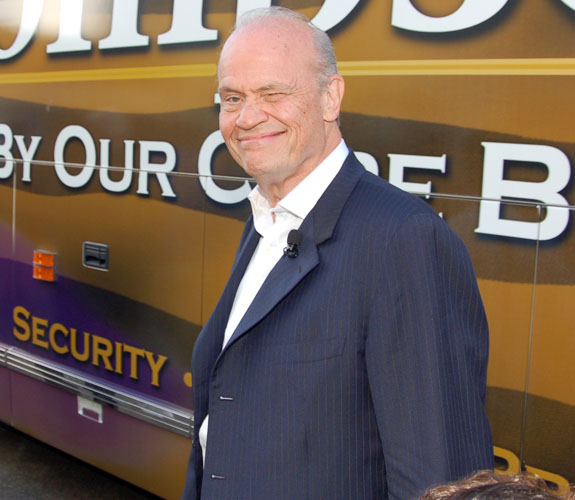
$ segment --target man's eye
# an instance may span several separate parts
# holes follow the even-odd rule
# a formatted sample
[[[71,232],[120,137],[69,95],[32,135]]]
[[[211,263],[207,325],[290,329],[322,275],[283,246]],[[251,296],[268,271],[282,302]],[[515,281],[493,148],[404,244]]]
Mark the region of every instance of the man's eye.
[[[228,96],[222,96],[221,101],[221,105],[223,109],[228,110],[235,109],[241,102],[241,97],[235,95],[232,95]]]
[[[230,111],[236,110],[241,104],[242,100],[241,97],[237,96],[226,96],[222,98],[221,102],[221,106],[223,110]]]

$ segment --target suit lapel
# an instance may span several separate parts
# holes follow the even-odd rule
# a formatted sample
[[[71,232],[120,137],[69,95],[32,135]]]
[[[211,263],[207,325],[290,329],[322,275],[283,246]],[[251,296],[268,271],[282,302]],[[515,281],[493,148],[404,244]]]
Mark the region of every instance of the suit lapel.
[[[262,319],[319,263],[317,248],[313,241],[313,231],[303,227],[302,223],[302,243],[299,248],[299,255],[295,259],[283,255],[268,276],[228,342],[226,349]]]
[[[291,258],[284,255],[273,268],[224,349],[222,354],[239,338],[245,334],[264,317],[320,263],[318,250],[318,246],[331,237],[344,205],[360,177],[365,171],[354,155],[350,152],[340,171],[300,227],[302,235],[302,242],[299,248],[299,257]],[[234,296],[238,285],[236,284],[234,290]],[[247,264],[242,269],[242,276]]]

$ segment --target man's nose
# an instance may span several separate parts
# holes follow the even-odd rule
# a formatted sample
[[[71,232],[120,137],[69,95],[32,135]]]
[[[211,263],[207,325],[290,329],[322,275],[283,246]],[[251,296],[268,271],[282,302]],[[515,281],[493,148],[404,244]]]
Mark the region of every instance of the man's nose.
[[[263,122],[267,120],[267,114],[263,108],[263,105],[255,100],[248,99],[244,103],[239,114],[236,124],[239,127],[243,129],[251,129]]]

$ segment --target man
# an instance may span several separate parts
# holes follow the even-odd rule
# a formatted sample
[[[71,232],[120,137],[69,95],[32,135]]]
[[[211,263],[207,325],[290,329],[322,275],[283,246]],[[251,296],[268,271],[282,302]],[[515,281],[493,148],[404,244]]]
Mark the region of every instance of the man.
[[[246,225],[228,284],[195,345],[192,362],[194,389],[195,435],[184,498],[208,500],[414,499],[427,488],[492,466],[492,444],[484,407],[487,346],[487,325],[471,264],[461,241],[425,203],[365,171],[343,142],[337,121],[344,90],[329,38],[295,13],[278,7],[246,13],[224,46],[219,61],[220,129],[233,158],[258,182],[250,197],[253,213]]]

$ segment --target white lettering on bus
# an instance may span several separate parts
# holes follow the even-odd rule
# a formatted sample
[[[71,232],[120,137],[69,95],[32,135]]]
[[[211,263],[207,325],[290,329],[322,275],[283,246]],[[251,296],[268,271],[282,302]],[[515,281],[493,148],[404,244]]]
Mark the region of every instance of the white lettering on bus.
[[[121,179],[116,181],[110,178],[110,170],[106,167],[110,167],[109,156],[110,139],[100,139],[100,165],[105,168],[99,169],[100,182],[103,188],[111,192],[119,193],[127,191],[130,187],[132,181],[134,162],[134,145],[135,141],[131,140],[124,140],[124,169]]]
[[[464,0],[456,11],[446,16],[438,17],[427,16],[415,8],[410,0],[393,0],[392,7],[391,24],[398,28],[421,33],[443,33],[464,30],[478,25],[496,16],[509,0]],[[173,0],[172,23],[168,31],[159,35],[157,41],[158,45],[163,45],[215,41],[218,37],[218,31],[203,26],[203,3],[195,0]],[[98,46],[100,50],[148,46],[150,42],[148,36],[137,32],[138,22],[139,0],[123,0],[113,3],[110,34],[99,42]],[[46,47],[47,53],[73,53],[92,50],[92,42],[81,37],[84,0],[61,0],[58,39]],[[0,48],[0,60],[6,60],[14,57],[22,52],[34,37],[44,8],[44,0],[23,0],[21,19],[18,33],[11,46],[6,49]],[[346,19],[358,5],[361,0],[325,0],[312,22],[326,32]],[[268,7],[272,0],[238,0],[236,10],[237,17],[248,10],[258,7]],[[559,0],[567,7],[575,10],[575,0]]]
[[[11,128],[6,124],[0,124],[0,137],[4,137],[0,146],[0,156],[4,161],[4,165],[0,167],[0,179],[8,179],[13,174],[14,168],[13,154],[12,154],[11,150],[13,143],[13,136]]]
[[[25,182],[31,182],[31,162],[35,155],[42,138],[39,136],[32,136],[29,147],[26,147],[24,135],[13,135],[11,128],[5,124],[0,124],[0,136],[3,136],[4,138],[0,147],[0,158],[5,158],[4,166],[0,168],[0,179],[4,179],[8,178],[13,174],[14,166],[13,155],[11,151],[14,138],[23,162],[23,169],[22,180]]]
[[[76,189],[83,187],[91,180],[94,168],[97,164],[96,147],[89,131],[83,127],[76,125],[68,125],[58,135],[54,149],[55,170],[58,177],[65,186]],[[155,175],[161,188],[162,197],[177,197],[166,175],[175,169],[177,156],[173,145],[163,141],[139,141],[139,153],[140,158],[137,193],[143,195],[149,195],[149,174]],[[108,171],[110,139],[100,139],[100,165],[105,168],[100,169],[100,182],[103,188],[111,192],[123,192],[128,190],[132,182],[134,158],[134,140],[124,140],[125,167],[121,180],[112,180]],[[64,156],[66,147],[70,140],[79,139],[85,151],[85,162],[79,166],[75,164],[66,164]],[[158,155],[162,156],[164,161],[158,162],[152,161],[153,157]],[[67,169],[77,169],[80,171],[73,174]]]
[[[139,0],[123,0],[113,2],[112,23],[111,31],[109,36],[99,41],[98,48],[105,49],[131,47],[140,47],[149,45],[149,37],[141,34],[137,32],[138,22],[138,16]]]
[[[55,41],[46,47],[47,53],[65,53],[85,51],[90,51],[92,45],[90,41],[83,38],[81,34],[84,0],[61,0],[60,11],[59,38]]]
[[[31,163],[36,153],[42,138],[41,136],[31,136],[30,144],[27,148],[25,142],[25,137],[21,135],[15,135],[14,137],[22,159],[23,161],[23,169],[22,180],[25,182],[31,182]]]
[[[523,239],[547,241],[562,235],[568,227],[571,205],[561,193],[569,184],[571,177],[570,159],[560,149],[546,145],[482,142],[484,149],[483,174],[477,233]],[[104,190],[116,193],[128,191],[134,179],[134,153],[136,140],[124,140],[124,169],[110,166],[110,139],[100,139],[100,162],[98,166],[96,147],[90,131],[78,125],[68,125],[58,134],[54,150],[54,168],[59,179],[65,186],[76,189],[84,187],[92,178],[94,169],[99,167],[99,181]],[[139,141],[139,164],[137,194],[149,196],[149,174],[156,175],[163,197],[177,197],[170,183],[169,175],[176,167],[177,153],[173,144],[161,141]],[[198,159],[198,178],[205,195],[213,201],[224,204],[236,204],[246,200],[251,188],[247,179],[237,178],[241,185],[232,189],[225,189],[217,184],[212,171],[212,161],[215,153],[224,143],[220,131],[214,131],[202,144]],[[432,182],[418,183],[405,181],[406,171],[410,169],[434,170],[446,174],[447,155],[431,156],[400,154],[389,154],[389,182],[404,190],[421,195],[433,195]],[[41,136],[32,136],[28,144],[25,136],[14,135],[9,125],[0,123],[0,179],[7,179],[14,175],[14,166],[17,160],[12,150],[15,141],[23,163],[22,180],[32,182],[31,165],[42,141]],[[542,181],[512,180],[505,177],[506,162],[519,162],[539,165],[547,169],[547,177]],[[544,212],[543,220],[515,220],[503,217],[501,207],[505,204],[525,203]],[[79,140],[85,152],[85,163],[65,163],[65,149],[71,140]],[[361,152],[356,154],[366,169],[377,175],[379,171],[378,162],[371,154]],[[158,156],[163,157],[161,161],[151,161]]]
[[[550,240],[562,234],[567,227],[569,219],[568,201],[559,192],[567,186],[570,179],[571,169],[569,160],[563,152],[551,146],[524,144],[483,142],[482,144],[485,149],[482,195],[479,212],[479,224],[475,231],[481,233],[533,240]],[[502,219],[500,215],[501,199],[532,200],[553,206],[546,208],[546,217],[539,222],[533,222]],[[545,165],[548,171],[546,180],[539,182],[532,182],[504,179],[505,161],[533,162]]]
[[[203,2],[195,0],[173,0],[172,23],[168,31],[159,35],[157,41],[158,45],[205,42],[218,40],[218,30],[203,27]],[[102,50],[148,46],[150,42],[149,36],[138,32],[139,0],[124,0],[114,2],[111,14],[111,29],[109,35],[99,41],[98,48]],[[58,37],[55,41],[46,46],[47,53],[52,54],[87,52],[92,49],[92,42],[82,37],[82,23],[84,7],[84,0],[61,0]],[[0,60],[10,59],[20,54],[34,38],[44,6],[44,0],[23,0],[21,20],[18,33],[12,45],[6,49],[0,49]],[[326,31],[341,23],[358,5],[360,0],[325,0],[317,14],[312,20],[317,26]],[[257,7],[266,7],[271,5],[271,0],[237,0],[236,16]]]
[[[34,36],[43,10],[44,0],[23,0],[21,19],[18,33],[14,40],[13,44],[7,49],[0,48],[0,60],[5,60],[17,56],[30,42]]]
[[[173,171],[176,165],[176,153],[175,149],[170,143],[161,141],[140,141],[140,168],[137,194],[149,195],[148,186],[148,173],[155,173],[162,190],[162,196],[167,197],[177,197],[172,188],[168,179],[167,173]],[[156,163],[151,161],[151,157],[156,153],[163,154],[165,159],[164,163]]]
[[[63,184],[72,188],[80,188],[86,185],[91,179],[96,161],[96,151],[94,143],[88,130],[83,127],[76,125],[69,125],[59,133],[55,143],[54,152],[55,170],[58,177]],[[67,144],[71,139],[79,139],[83,146],[85,151],[85,163],[82,167],[71,166],[74,170],[78,169],[80,171],[73,174],[68,171],[67,167],[64,163],[64,155]]]
[[[394,185],[402,189],[413,193],[422,194],[431,194],[432,190],[432,185],[431,181],[424,184],[418,183],[408,182],[404,180],[404,176],[405,170],[411,168],[433,170],[437,170],[444,174],[446,171],[446,161],[447,157],[445,154],[439,157],[414,155],[392,154],[387,154],[390,159],[389,170],[389,182]]]
[[[161,45],[198,42],[213,41],[217,40],[218,34],[217,30],[209,29],[205,28],[202,23],[204,1],[174,0],[172,20],[172,24],[169,31],[158,36],[158,44]]]

